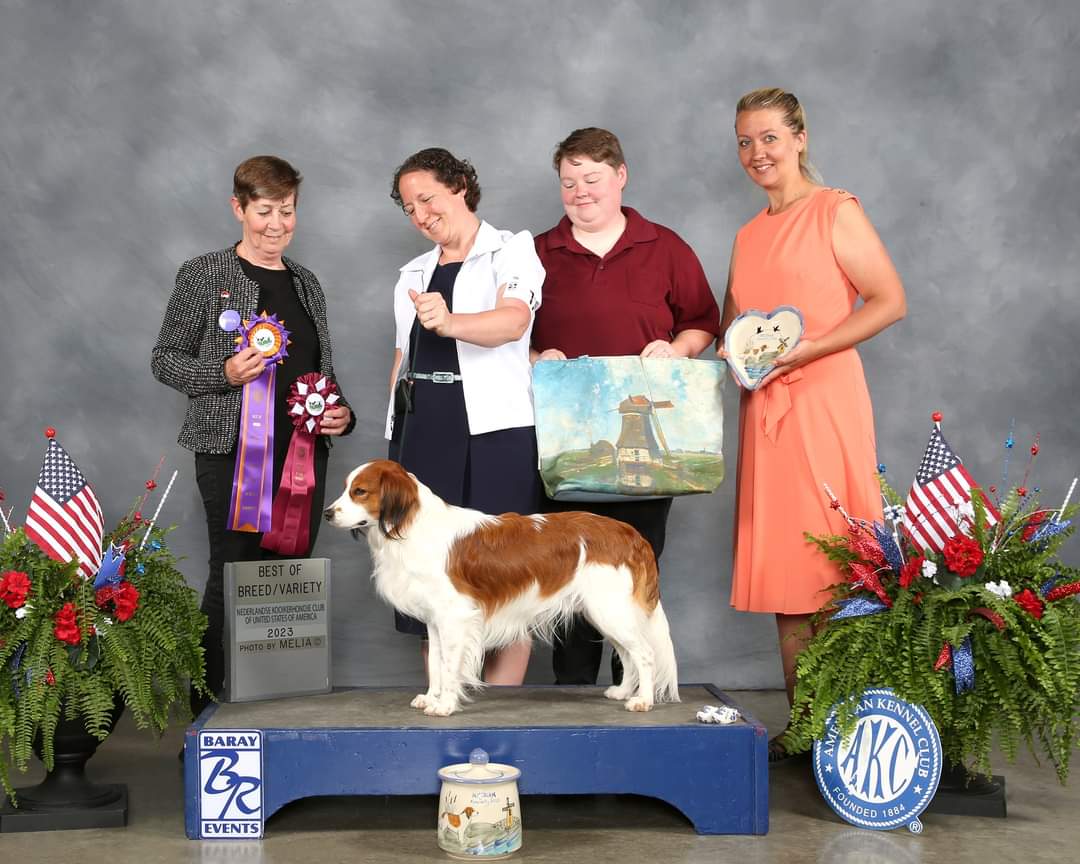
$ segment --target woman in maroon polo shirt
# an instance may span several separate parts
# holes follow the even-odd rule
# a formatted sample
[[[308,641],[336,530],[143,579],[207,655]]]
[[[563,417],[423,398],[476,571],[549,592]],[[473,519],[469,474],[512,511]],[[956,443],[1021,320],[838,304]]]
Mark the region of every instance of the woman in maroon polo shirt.
[[[531,355],[533,362],[591,356],[695,357],[719,336],[719,309],[699,261],[690,247],[672,230],[644,219],[636,210],[622,206],[622,193],[627,181],[627,166],[617,136],[606,130],[592,127],[575,130],[557,146],[552,163],[559,176],[565,216],[557,226],[536,237],[536,250],[545,269],[544,302],[535,315]],[[560,634],[554,645],[553,664],[557,684],[596,684],[602,653],[602,637],[587,621],[578,617],[568,631]],[[610,503],[548,502],[550,510],[586,510],[631,524],[650,543],[658,561],[664,545],[671,498]],[[622,678],[616,654],[611,655],[614,679]]]

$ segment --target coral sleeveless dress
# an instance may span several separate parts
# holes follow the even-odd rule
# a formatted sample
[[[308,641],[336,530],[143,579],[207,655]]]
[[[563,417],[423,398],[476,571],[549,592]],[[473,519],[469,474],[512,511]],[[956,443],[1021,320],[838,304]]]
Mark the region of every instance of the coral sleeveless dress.
[[[882,520],[882,506],[876,474],[875,438],[871,403],[859,354],[852,348],[822,358],[780,377],[759,391],[742,391],[731,606],[743,611],[801,614],[817,611],[829,598],[827,587],[841,580],[840,574],[821,552],[804,538],[804,532],[821,535],[846,533],[844,517],[832,509],[823,484],[827,483],[852,517]],[[839,205],[855,197],[842,190],[821,188],[783,213],[770,216],[766,208],[737,232],[731,290],[739,313],[754,309],[767,312],[784,303],[799,308],[804,320],[804,339],[819,339],[852,313],[858,294],[836,261],[832,247],[832,230]]]

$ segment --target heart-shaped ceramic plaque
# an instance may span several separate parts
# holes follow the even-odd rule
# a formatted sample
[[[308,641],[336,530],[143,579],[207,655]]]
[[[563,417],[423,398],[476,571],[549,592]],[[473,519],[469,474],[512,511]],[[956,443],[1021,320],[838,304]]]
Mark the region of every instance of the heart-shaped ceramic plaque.
[[[757,310],[749,310],[737,316],[725,333],[724,342],[728,364],[742,385],[748,389],[755,389],[759,383],[773,368],[777,359],[793,349],[803,334],[803,320],[799,311],[791,306],[780,306],[768,313]]]

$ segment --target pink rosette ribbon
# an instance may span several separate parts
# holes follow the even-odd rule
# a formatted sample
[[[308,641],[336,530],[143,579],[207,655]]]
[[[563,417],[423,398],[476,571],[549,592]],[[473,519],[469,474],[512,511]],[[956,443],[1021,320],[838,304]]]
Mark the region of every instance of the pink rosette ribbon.
[[[341,398],[334,381],[317,373],[308,373],[301,376],[292,384],[288,404],[294,428],[282,473],[280,485],[273,502],[272,515],[272,528],[263,536],[260,546],[283,555],[306,555],[310,544],[310,522],[313,493],[316,485],[314,455],[322,418],[327,407],[335,405]]]
[[[245,384],[243,390],[239,439],[237,444],[233,483],[226,526],[228,530],[256,533],[271,530],[273,464],[275,371],[288,353],[289,332],[274,314],[269,315],[264,310],[258,317],[241,322],[240,334],[236,339],[238,352],[249,346],[255,347],[264,356],[264,371],[255,379]]]

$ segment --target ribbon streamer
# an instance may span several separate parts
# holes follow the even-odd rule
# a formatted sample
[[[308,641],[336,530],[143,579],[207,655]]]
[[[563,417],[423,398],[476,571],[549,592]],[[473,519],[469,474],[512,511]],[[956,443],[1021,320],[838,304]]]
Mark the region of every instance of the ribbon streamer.
[[[975,685],[975,673],[971,641],[970,636],[964,638],[960,645],[953,650],[953,669],[955,681],[955,690],[958,695],[973,690]]]
[[[1006,628],[1006,624],[1002,616],[988,607],[975,607],[970,610],[968,617],[975,615],[979,615],[985,618],[993,624],[999,632],[1003,632]]]
[[[889,606],[880,600],[866,597],[859,597],[839,601],[840,610],[832,616],[830,620],[859,617],[879,613],[887,610]]]
[[[123,579],[126,560],[124,550],[115,546],[115,544],[110,544],[109,548],[105,551],[99,571],[95,578],[93,587],[95,591],[107,586],[116,587]]]
[[[1074,582],[1051,588],[1045,595],[1046,602],[1054,602],[1069,596],[1080,594],[1080,582]]]
[[[273,501],[271,529],[263,536],[260,546],[283,555],[306,555],[310,544],[310,524],[313,495],[316,483],[314,455],[325,409],[341,399],[334,382],[316,373],[306,373],[292,384],[288,401],[289,411],[294,427],[278,491]]]
[[[234,476],[226,527],[230,530],[253,533],[269,531],[272,523],[275,369],[287,354],[289,332],[275,315],[268,315],[265,310],[253,320],[241,322],[241,335],[236,338],[238,352],[250,346],[256,348],[264,357],[264,371],[255,379],[244,385],[241,411],[240,434],[236,452]]]
[[[873,527],[874,534],[883,553],[894,573],[898,575],[902,569],[904,564],[902,553],[894,535],[887,530],[884,525],[874,522]]]

